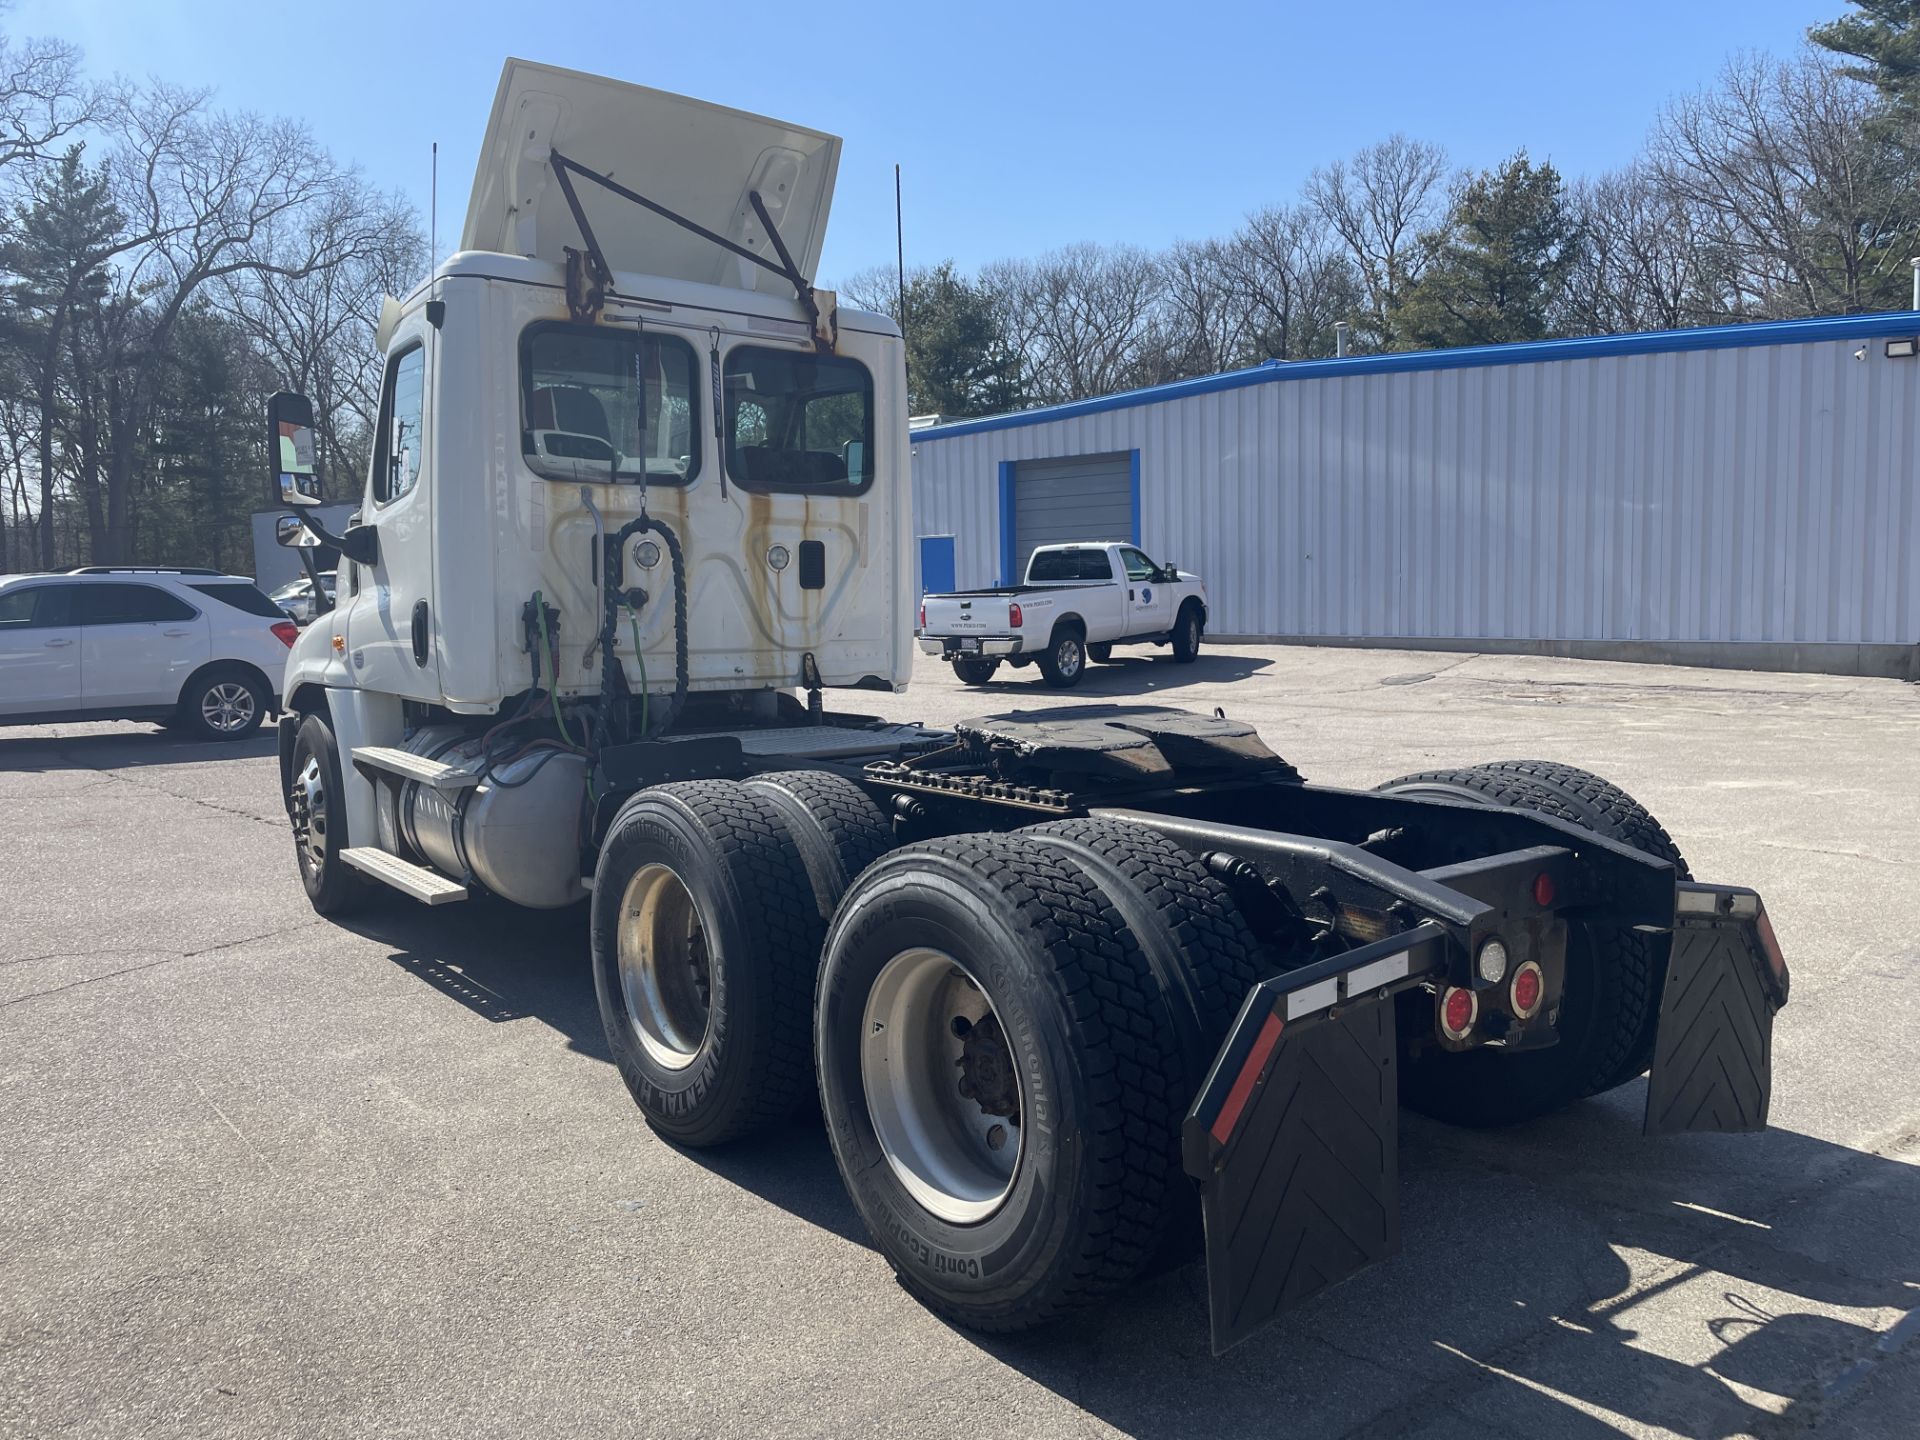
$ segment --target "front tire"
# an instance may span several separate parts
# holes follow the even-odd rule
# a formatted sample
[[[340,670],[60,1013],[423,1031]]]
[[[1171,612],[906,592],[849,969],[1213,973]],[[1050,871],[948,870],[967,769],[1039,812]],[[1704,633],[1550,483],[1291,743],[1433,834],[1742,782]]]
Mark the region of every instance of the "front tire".
[[[1192,663],[1199,655],[1204,626],[1198,605],[1189,602],[1179,613],[1172,634],[1173,659],[1178,663]]]
[[[236,741],[253,735],[261,726],[271,699],[255,676],[237,667],[224,665],[194,678],[183,692],[179,703],[178,724],[183,732],[203,741]]]
[[[293,830],[302,885],[315,912],[325,917],[345,914],[366,904],[372,887],[339,858],[347,845],[345,793],[337,742],[324,716],[312,713],[303,719],[296,734],[292,755],[288,811]]]
[[[1087,657],[1084,637],[1078,629],[1063,626],[1053,637],[1047,648],[1039,653],[1037,658],[1045,683],[1054,688],[1073,688],[1079,684],[1085,673]]]
[[[810,1003],[823,926],[809,877],[792,836],[766,800],[732,781],[696,781],[652,787],[633,796],[617,814],[601,847],[591,905],[591,944],[596,997],[615,1065],[650,1125],[668,1139],[693,1148],[722,1144],[790,1117],[810,1090]]]
[[[1089,1303],[1134,1278],[1155,1255],[1180,1178],[1173,1140],[1187,1099],[1181,1088],[1179,1049],[1165,1001],[1138,946],[1085,871],[1033,836],[964,835],[895,850],[862,873],[842,903],[828,938],[815,1016],[822,1106],[840,1173],[876,1244],[909,1290],[935,1310],[973,1328],[1004,1333],[1029,1328]]]
[[[952,662],[955,675],[964,685],[975,686],[987,684],[998,670],[1000,662],[997,658],[960,658]]]
[[[1566,978],[1555,1046],[1512,1054],[1483,1047],[1463,1052],[1427,1051],[1401,1065],[1401,1099],[1410,1107],[1451,1123],[1488,1128],[1531,1119],[1619,1086],[1647,1070],[1652,1060],[1671,939],[1622,927],[1574,923],[1569,928]],[[1692,878],[1685,859],[1660,823],[1626,792],[1588,771],[1546,761],[1510,761],[1404,776],[1377,788],[1385,792],[1513,806],[1566,820],[1670,862],[1681,880]]]

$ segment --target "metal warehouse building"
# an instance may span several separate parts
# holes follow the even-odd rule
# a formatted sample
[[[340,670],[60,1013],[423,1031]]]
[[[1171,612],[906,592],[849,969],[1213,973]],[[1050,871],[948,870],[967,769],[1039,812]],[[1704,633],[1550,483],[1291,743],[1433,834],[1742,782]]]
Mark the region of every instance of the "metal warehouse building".
[[[1906,312],[1451,350],[1281,363],[1102,398],[914,431],[913,482],[924,589],[993,585],[1018,576],[1033,545],[1063,539],[1131,541],[1207,581],[1213,636],[1507,651],[1920,677],[1920,314]]]

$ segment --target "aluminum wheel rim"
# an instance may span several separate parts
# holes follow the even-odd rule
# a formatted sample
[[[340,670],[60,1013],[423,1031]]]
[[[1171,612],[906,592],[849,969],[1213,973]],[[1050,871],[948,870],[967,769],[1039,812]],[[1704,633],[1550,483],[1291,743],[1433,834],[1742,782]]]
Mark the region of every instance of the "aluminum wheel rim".
[[[630,1027],[635,1039],[655,1062],[669,1069],[682,1070],[694,1063],[705,1043],[711,1020],[711,925],[707,924],[685,883],[666,865],[650,864],[642,867],[629,881],[622,898],[616,944],[619,975]]]
[[[213,730],[226,734],[244,728],[253,718],[256,707],[252,691],[244,684],[229,681],[218,683],[203,694],[200,710],[203,721]]]
[[[983,987],[948,954],[928,947],[900,952],[882,968],[869,993],[862,1021],[861,1076],[876,1137],[892,1172],[915,1201],[940,1220],[962,1225],[985,1221],[1003,1205],[1016,1180],[1025,1146],[1020,1120],[1024,1105],[1023,1085],[1009,1050],[1004,1058],[1014,1107],[1010,1116],[987,1111],[980,1100],[963,1094],[959,1085],[967,1079],[966,1042],[956,1024],[1001,1026],[999,1017]]]
[[[1075,675],[1083,666],[1083,651],[1079,640],[1067,639],[1061,643],[1058,665],[1064,675]]]
[[[317,757],[309,753],[295,777],[290,794],[290,810],[298,856],[303,867],[316,878],[324,873],[327,826],[327,806],[321,771]]]

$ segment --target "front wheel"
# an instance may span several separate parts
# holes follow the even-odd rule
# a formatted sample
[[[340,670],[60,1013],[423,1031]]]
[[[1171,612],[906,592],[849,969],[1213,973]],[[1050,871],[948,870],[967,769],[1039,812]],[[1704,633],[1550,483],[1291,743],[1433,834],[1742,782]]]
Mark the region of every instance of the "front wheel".
[[[956,676],[962,683],[971,686],[983,685],[989,682],[998,670],[1000,661],[996,658],[961,658],[953,661],[953,669]]]
[[[347,846],[345,794],[337,745],[329,724],[320,714],[310,714],[302,720],[296,735],[292,758],[288,809],[302,884],[314,911],[324,916],[340,915],[358,907],[367,899],[371,887],[341,861],[340,854]]]
[[[1178,663],[1191,663],[1198,657],[1203,629],[1201,614],[1197,605],[1190,604],[1179,613],[1172,635],[1173,658]]]
[[[1072,688],[1079,683],[1085,672],[1087,656],[1083,636],[1076,629],[1064,628],[1056,633],[1048,647],[1039,653],[1037,658],[1045,683],[1054,688]]]

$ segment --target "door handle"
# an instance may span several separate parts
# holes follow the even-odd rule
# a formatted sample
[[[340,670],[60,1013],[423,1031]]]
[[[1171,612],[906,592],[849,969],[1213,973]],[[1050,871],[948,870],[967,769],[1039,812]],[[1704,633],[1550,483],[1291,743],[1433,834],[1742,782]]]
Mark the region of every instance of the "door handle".
[[[163,632],[166,637],[173,638],[179,638],[187,636],[191,633],[189,630],[181,629],[170,629]]]
[[[44,642],[45,648],[62,648],[71,646],[74,642],[70,639],[61,638],[63,639],[55,639]]]
[[[1130,603],[1136,601],[1136,593],[1133,588],[1129,588],[1128,595]]]

